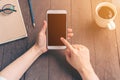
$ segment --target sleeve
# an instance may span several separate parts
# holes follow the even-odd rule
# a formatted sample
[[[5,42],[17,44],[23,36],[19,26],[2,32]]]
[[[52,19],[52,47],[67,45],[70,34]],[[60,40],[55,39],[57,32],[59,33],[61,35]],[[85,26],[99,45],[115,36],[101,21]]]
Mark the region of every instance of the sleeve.
[[[0,80],[6,80],[6,79],[0,76]]]

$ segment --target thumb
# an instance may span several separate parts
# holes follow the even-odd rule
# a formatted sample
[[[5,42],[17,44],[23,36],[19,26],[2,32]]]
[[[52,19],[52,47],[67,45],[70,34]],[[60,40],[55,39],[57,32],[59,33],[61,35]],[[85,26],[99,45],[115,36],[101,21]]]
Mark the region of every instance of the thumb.
[[[44,19],[44,24],[42,29],[43,30],[41,31],[45,33],[47,28],[47,23]]]

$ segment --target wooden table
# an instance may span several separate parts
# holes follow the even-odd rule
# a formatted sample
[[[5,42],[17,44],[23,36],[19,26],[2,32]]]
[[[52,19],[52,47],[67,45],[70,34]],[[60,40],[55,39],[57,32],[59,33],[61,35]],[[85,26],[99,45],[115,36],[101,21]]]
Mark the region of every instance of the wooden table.
[[[92,64],[95,71],[101,80],[120,80],[120,29],[120,0],[32,0],[36,23],[36,27],[34,29],[32,26],[31,21],[28,4],[27,0],[19,0],[23,15],[26,27],[28,34],[28,38],[23,39],[11,42],[6,44],[0,45],[0,70],[1,70],[6,66],[12,62],[14,60],[21,55],[31,47],[34,43],[38,33],[40,30],[43,24],[43,20],[45,20],[46,16],[46,11],[49,9],[66,9],[68,12],[68,16],[67,14],[68,20],[68,27],[72,28],[74,32],[74,36],[70,42],[73,43],[82,44],[86,46],[90,49],[91,61]],[[58,51],[48,51],[48,52],[37,59],[37,60],[30,68],[21,79],[22,80],[81,80],[80,76],[79,75],[66,61],[64,56],[62,52]],[[94,12],[96,5],[100,2],[104,2],[102,1],[107,1],[111,2],[116,5],[118,13],[118,14],[115,20],[116,26],[116,30],[112,31],[110,31],[106,29],[102,29],[97,26],[94,21]]]

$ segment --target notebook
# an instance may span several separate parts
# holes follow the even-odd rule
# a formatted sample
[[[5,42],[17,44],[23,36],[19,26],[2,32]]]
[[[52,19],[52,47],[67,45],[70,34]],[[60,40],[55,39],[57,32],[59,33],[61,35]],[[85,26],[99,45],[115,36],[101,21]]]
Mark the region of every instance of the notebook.
[[[15,10],[18,12],[14,12],[8,15],[3,15],[2,11],[1,13],[0,11],[0,43],[1,44],[15,40],[20,39],[26,37],[27,37],[27,33],[24,22],[21,11],[18,0],[0,0],[0,8],[1,10],[3,6],[7,4],[11,4],[15,6]]]

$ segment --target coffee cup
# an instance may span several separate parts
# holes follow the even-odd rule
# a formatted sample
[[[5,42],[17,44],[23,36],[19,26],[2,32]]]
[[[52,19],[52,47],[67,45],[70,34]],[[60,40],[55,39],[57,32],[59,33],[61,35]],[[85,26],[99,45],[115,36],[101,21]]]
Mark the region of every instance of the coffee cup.
[[[108,28],[110,30],[114,30],[116,27],[114,20],[117,14],[117,12],[116,8],[112,3],[108,2],[103,2],[99,3],[96,7],[95,12],[95,21],[98,26],[104,28]]]

